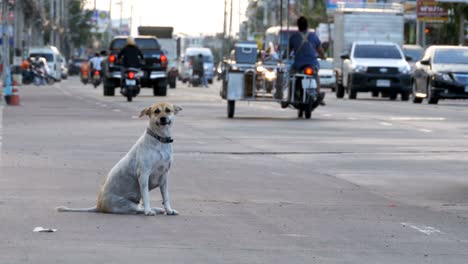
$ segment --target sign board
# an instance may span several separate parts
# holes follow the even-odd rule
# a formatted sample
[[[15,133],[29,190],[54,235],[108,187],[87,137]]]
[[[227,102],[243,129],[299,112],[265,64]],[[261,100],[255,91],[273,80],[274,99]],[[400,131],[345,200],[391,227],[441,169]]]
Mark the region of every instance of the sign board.
[[[432,22],[444,22],[448,20],[448,11],[441,7],[437,1],[433,0],[418,0],[417,3],[417,16],[419,21]]]
[[[94,10],[89,23],[93,26],[94,26],[92,30],[95,32],[101,33],[105,32],[110,23],[110,16],[109,11],[101,10]]]
[[[338,2],[342,2],[347,4],[356,5],[363,5],[368,1],[364,0],[326,0],[327,12],[332,12],[337,8],[337,4]]]

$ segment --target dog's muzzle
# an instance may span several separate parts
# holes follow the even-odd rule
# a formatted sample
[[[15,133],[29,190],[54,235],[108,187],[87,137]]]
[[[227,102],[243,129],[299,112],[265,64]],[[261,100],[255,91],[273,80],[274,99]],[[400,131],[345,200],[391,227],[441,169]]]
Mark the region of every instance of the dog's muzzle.
[[[159,125],[164,126],[169,125],[171,124],[171,120],[169,118],[165,117],[161,117],[159,120],[158,126]]]

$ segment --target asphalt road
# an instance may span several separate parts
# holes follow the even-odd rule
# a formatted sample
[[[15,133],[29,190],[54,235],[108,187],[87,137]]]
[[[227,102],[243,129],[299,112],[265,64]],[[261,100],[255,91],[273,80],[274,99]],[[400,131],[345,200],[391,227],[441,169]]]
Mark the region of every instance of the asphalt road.
[[[235,119],[226,119],[226,102],[219,98],[219,82],[208,88],[190,88],[181,84],[166,97],[152,97],[152,90],[145,90],[129,104],[122,96],[102,97],[102,89],[82,85],[75,77],[50,87],[21,86],[21,106],[5,106],[0,124],[2,159],[0,182],[0,263],[307,263],[466,263],[468,256],[468,101],[443,101],[435,105],[377,99],[363,94],[358,95],[358,100],[338,100],[330,93],[326,96],[327,106],[315,110],[311,120],[298,119],[293,109],[281,109],[277,103],[237,102]],[[147,120],[138,118],[139,111],[157,101],[167,101],[181,105],[184,109],[177,117],[174,127],[174,161],[169,187],[173,208],[181,212],[179,216],[158,216],[112,215],[92,213],[57,213],[55,206],[87,207],[95,204],[99,187],[111,167],[125,154],[144,131]],[[33,233],[36,226],[58,228],[56,233]],[[159,206],[161,201],[159,191],[151,191],[152,205]]]

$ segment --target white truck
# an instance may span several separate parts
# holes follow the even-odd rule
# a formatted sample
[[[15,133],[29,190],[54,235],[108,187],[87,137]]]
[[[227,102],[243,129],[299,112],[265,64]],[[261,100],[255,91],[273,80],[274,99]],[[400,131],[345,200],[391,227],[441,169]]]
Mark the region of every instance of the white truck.
[[[404,25],[403,6],[399,4],[367,4],[356,6],[339,3],[334,15],[334,42],[333,46],[334,60],[334,69],[336,77],[336,98],[343,98],[346,90],[350,99],[356,99],[357,92],[372,92],[372,96],[378,96],[379,92],[391,99],[396,99],[397,94],[401,94],[403,100],[408,100],[409,92],[411,85],[410,67],[401,49],[404,38]]]

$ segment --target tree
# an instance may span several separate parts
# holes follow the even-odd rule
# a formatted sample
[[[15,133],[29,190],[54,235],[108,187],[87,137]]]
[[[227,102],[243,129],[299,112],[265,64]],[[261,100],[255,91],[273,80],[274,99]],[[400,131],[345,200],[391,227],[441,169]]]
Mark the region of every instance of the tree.
[[[68,27],[70,39],[73,45],[77,47],[84,46],[88,44],[91,37],[91,32],[92,26],[89,22],[92,16],[92,10],[84,10],[85,1],[71,1],[68,10],[69,15],[68,22]]]

